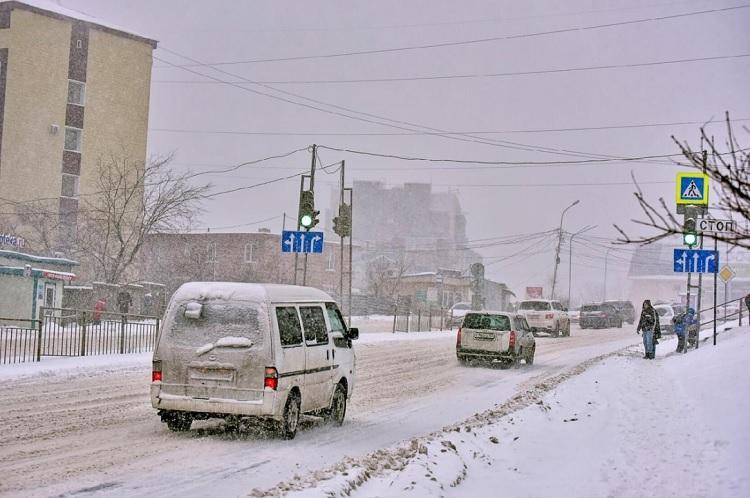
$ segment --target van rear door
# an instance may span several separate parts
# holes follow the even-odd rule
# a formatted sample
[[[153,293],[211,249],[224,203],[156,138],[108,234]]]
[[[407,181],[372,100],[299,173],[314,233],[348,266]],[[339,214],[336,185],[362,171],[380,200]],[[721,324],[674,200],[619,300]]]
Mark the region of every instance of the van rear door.
[[[210,300],[202,302],[185,302],[176,308],[172,326],[161,339],[159,351],[162,360],[163,376],[162,392],[202,399],[217,398],[241,401],[253,401],[262,402],[263,396],[265,367],[269,364],[271,354],[268,328],[268,324],[259,319],[262,304],[249,302],[234,302]]]

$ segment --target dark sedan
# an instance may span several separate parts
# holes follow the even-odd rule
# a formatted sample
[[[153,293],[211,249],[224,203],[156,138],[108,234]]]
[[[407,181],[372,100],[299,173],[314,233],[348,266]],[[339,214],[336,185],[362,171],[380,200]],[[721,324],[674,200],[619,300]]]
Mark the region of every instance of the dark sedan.
[[[580,314],[579,325],[581,329],[590,328],[599,328],[622,327],[623,323],[623,319],[620,313],[614,306],[607,304],[588,304],[581,307]]]

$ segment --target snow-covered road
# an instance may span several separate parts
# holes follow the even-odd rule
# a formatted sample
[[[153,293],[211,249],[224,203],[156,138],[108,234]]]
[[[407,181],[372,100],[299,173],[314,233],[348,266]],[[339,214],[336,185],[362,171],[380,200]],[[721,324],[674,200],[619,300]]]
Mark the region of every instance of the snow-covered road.
[[[460,367],[455,358],[453,333],[431,333],[397,337],[387,334],[363,334],[357,348],[357,383],[345,425],[340,428],[311,425],[292,441],[281,441],[252,431],[240,434],[225,432],[220,421],[196,422],[189,434],[172,434],[159,421],[148,400],[149,363],[146,357],[104,369],[100,364],[71,370],[50,370],[17,378],[5,376],[0,392],[4,404],[0,417],[0,465],[3,469],[0,494],[31,496],[69,495],[186,496],[208,496],[220,489],[223,496],[243,495],[255,489],[265,489],[301,473],[329,466],[346,456],[358,456],[412,437],[423,435],[499,404],[526,387],[567,370],[588,359],[639,342],[631,327],[621,329],[572,331],[572,338],[539,338],[535,365],[512,370]]]

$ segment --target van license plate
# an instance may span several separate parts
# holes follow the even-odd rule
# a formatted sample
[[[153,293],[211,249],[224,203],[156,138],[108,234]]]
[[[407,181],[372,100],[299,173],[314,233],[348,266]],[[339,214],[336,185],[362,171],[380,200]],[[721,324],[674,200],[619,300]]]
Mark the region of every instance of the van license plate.
[[[496,337],[494,333],[484,332],[475,332],[474,335],[474,339],[484,341],[491,341],[495,340],[495,336]]]

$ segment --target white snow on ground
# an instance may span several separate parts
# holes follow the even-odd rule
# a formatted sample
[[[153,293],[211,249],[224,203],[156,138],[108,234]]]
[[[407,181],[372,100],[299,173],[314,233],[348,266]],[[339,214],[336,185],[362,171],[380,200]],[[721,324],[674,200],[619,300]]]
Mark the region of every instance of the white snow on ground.
[[[535,365],[509,370],[482,367],[470,368],[459,366],[455,356],[455,333],[437,333],[431,340],[421,333],[395,335],[403,339],[368,343],[364,338],[356,343],[357,363],[356,385],[343,427],[327,427],[308,419],[295,439],[289,442],[253,429],[240,433],[226,430],[222,421],[197,421],[187,434],[170,433],[149,403],[150,362],[147,356],[140,367],[89,369],[68,376],[63,369],[58,374],[0,381],[3,408],[0,412],[0,467],[4,468],[0,484],[0,496],[160,496],[244,496],[254,489],[270,489],[280,482],[330,467],[344,458],[364,458],[368,453],[428,434],[502,403],[548,378],[552,378],[593,357],[637,343],[640,339],[632,329],[573,330],[571,338],[539,338]],[[72,361],[99,361],[93,358],[77,358]]]
[[[0,365],[0,381],[40,375],[42,376],[83,374],[87,371],[97,371],[118,369],[143,368],[149,368],[153,352],[131,354],[96,355],[81,357],[43,357],[41,362],[31,362]],[[366,345],[386,342],[401,341],[435,340],[449,336],[453,337],[456,332],[442,331],[413,333],[365,332],[357,341],[357,345]]]
[[[103,355],[76,357],[43,357],[41,362],[34,362],[0,365],[0,381],[37,376],[45,376],[86,374],[94,372],[105,372],[120,369],[143,368],[149,368],[152,358],[152,352],[144,352],[146,353]]]
[[[283,494],[288,489],[297,489],[288,496],[444,496],[449,497],[500,495],[518,497],[613,496],[750,497],[750,433],[748,426],[750,380],[745,362],[750,348],[750,328],[744,327],[720,334],[717,348],[704,341],[701,348],[686,355],[674,354],[675,340],[664,340],[654,361],[643,360],[641,349],[634,347],[608,357],[546,393],[548,387],[566,379],[565,375],[541,383],[500,407],[443,430],[361,458],[340,463],[332,474],[320,472],[285,483],[269,492]]]

